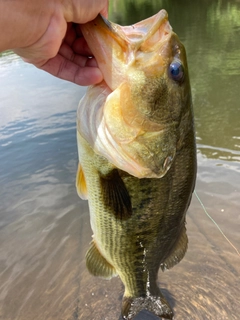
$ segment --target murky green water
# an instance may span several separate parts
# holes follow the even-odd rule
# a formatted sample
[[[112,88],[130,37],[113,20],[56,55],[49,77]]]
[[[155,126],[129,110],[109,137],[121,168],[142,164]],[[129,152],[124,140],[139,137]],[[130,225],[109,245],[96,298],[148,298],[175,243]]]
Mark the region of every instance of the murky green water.
[[[123,286],[118,278],[108,281],[100,280],[89,275],[85,267],[84,256],[91,238],[87,203],[77,197],[75,189],[75,174],[77,166],[77,154],[75,132],[76,105],[86,89],[57,79],[22,62],[15,55],[0,57],[0,250],[0,320],[7,320],[88,320],[118,320]],[[232,242],[240,250],[240,106],[239,98],[240,74],[240,1],[214,0],[188,0],[110,1],[110,19],[121,24],[131,24],[155,13],[163,7],[168,11],[170,22],[187,49],[193,96],[198,147],[198,176],[196,190],[209,212]],[[194,195],[188,212],[187,221],[189,248],[186,256],[181,263],[168,272],[159,274],[160,285],[174,309],[176,320],[238,320],[240,312],[240,258],[214,225],[206,216]]]

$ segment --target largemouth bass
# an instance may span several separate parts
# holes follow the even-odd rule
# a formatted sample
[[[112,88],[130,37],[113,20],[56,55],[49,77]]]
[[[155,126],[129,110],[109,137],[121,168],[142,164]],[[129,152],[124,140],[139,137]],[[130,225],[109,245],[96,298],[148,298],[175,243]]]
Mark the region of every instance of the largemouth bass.
[[[77,115],[77,134],[79,161],[76,183],[79,196],[89,201],[90,216],[93,238],[86,256],[86,265],[91,274],[108,279],[118,275],[124,284],[125,288],[122,304],[122,318],[130,320],[142,309],[146,309],[161,318],[172,319],[174,313],[157,285],[159,267],[163,270],[171,268],[183,258],[187,248],[187,238],[185,224],[185,217],[191,198],[195,183],[196,171],[196,153],[191,94],[185,49],[170,26],[166,10],[161,10],[158,14],[135,25],[123,27],[107,20],[99,15],[95,20],[82,26],[82,32],[97,61],[105,79],[102,83],[89,87],[86,94],[80,102]]]

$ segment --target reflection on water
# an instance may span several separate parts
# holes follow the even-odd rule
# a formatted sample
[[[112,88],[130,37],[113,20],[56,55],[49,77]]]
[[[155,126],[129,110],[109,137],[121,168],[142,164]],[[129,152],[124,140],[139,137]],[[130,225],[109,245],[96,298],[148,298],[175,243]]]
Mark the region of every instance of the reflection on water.
[[[89,275],[85,267],[84,256],[91,239],[87,203],[77,197],[75,189],[75,175],[77,164],[77,156],[75,132],[76,105],[86,89],[56,79],[24,63],[14,55],[4,55],[0,60],[0,241],[0,320],[72,320],[77,319],[108,320],[118,319],[123,288],[118,278],[108,281],[97,279]],[[110,16],[114,21],[124,24],[130,24],[153,14],[163,7],[168,11],[172,26],[186,46],[193,92],[198,148],[198,179],[196,189],[207,209],[229,238],[239,249],[240,207],[239,195],[240,151],[239,102],[240,64],[240,1],[200,1],[180,0],[125,1],[117,0],[110,3]],[[240,259],[205,214],[194,196],[187,217],[189,248],[185,259],[170,271],[159,275],[160,285],[174,309],[176,319],[238,320],[240,315],[239,293]]]

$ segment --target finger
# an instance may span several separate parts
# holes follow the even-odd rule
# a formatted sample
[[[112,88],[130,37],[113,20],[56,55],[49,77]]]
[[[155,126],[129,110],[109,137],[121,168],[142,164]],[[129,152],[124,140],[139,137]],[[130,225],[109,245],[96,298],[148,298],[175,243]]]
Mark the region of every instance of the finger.
[[[95,58],[88,58],[86,62],[86,66],[93,67],[99,68],[98,67],[98,66],[97,62]]]
[[[74,27],[72,23],[68,23],[67,25],[68,25],[67,29],[66,34],[63,41],[67,43],[69,46],[73,46],[72,45],[76,38],[76,32]]]
[[[78,65],[78,66],[83,67],[85,66],[87,61],[90,58],[87,58],[91,55],[82,48],[79,48],[79,53],[81,54],[75,54],[71,47],[70,47],[65,43],[63,43],[60,48],[59,50],[59,54],[68,60],[72,61],[73,62]],[[84,54],[84,55],[82,54],[83,52]],[[97,65],[98,64],[94,65],[97,66]]]
[[[74,42],[72,46],[73,51],[77,54],[88,56],[92,56],[92,53],[85,39],[86,38],[80,37],[82,38],[77,38]]]
[[[85,86],[98,83],[102,81],[103,77],[101,72],[98,68],[94,67],[88,66],[88,60],[86,60],[86,64],[82,67],[67,59],[60,55],[57,55],[55,58],[51,59],[40,68],[41,69],[57,77],[68,81],[73,82],[79,85]]]
[[[98,14],[99,12],[103,12],[106,13],[108,5],[108,0],[93,0],[89,1],[82,1],[80,6],[78,1],[75,4],[70,11],[67,11],[66,17],[67,21],[72,21],[74,22],[83,24],[94,19]]]
[[[108,0],[105,6],[101,11],[100,13],[106,18],[108,18],[108,12],[109,2]]]
[[[63,39],[67,29],[67,25],[66,21],[59,20],[58,17],[53,16],[51,19],[47,29],[40,39],[38,39],[35,43],[30,46],[22,48],[18,48],[14,50],[17,54],[23,58],[25,62],[31,63],[38,67],[44,64],[51,58],[56,56],[62,43],[62,39]]]

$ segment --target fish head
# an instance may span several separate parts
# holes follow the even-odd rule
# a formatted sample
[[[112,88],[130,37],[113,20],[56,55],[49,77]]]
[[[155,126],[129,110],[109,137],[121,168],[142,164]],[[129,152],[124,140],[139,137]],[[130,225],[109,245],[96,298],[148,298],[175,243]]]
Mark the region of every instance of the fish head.
[[[81,26],[81,30],[103,74],[104,81],[99,85],[93,87],[91,97],[97,99],[99,95],[98,112],[101,108],[101,114],[98,118],[95,131],[95,138],[89,131],[82,134],[89,140],[96,150],[119,168],[137,177],[163,177],[171,166],[178,149],[184,139],[185,132],[192,122],[191,107],[191,95],[186,56],[184,47],[170,26],[167,13],[164,9],[147,19],[130,26],[121,26],[111,22],[100,15],[94,20]],[[87,103],[91,103],[90,98]]]

